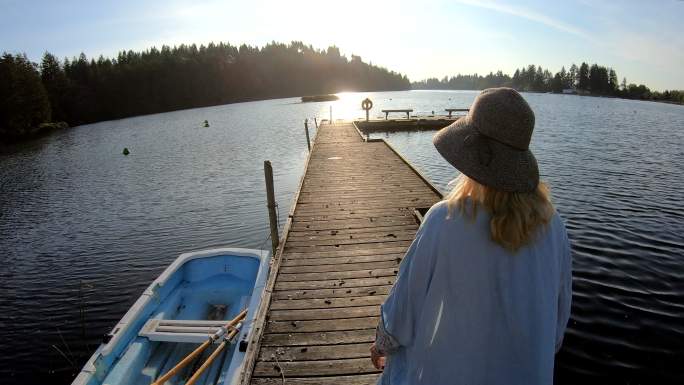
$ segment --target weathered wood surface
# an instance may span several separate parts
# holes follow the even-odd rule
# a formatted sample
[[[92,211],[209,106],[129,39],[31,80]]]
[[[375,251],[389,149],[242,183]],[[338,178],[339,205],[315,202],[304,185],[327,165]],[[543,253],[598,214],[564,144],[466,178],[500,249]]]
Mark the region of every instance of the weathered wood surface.
[[[270,303],[265,328],[252,374],[251,385],[269,385],[284,384],[345,384],[356,385],[375,384],[379,372],[370,364],[369,351],[380,314],[380,306],[394,282],[400,263],[418,228],[413,212],[416,207],[428,207],[442,198],[384,142],[364,142],[352,124],[323,125],[319,128],[285,244]]]

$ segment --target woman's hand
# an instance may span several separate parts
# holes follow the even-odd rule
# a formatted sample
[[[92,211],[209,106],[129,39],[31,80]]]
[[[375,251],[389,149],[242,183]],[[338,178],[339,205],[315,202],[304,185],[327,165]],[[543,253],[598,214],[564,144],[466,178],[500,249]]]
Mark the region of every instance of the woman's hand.
[[[376,369],[383,370],[385,365],[385,357],[377,351],[377,349],[374,342],[374,344],[370,347],[371,359],[371,360],[373,364]]]

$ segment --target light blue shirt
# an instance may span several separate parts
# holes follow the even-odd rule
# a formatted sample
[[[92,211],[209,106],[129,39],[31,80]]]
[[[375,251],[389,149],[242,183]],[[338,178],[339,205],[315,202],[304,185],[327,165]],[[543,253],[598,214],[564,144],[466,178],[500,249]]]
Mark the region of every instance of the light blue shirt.
[[[449,219],[446,202],[442,201],[430,209],[403,261],[395,284],[382,307],[382,322],[378,335],[384,334],[395,345],[389,355],[379,384],[424,384],[428,385],[451,384],[475,385],[490,384],[551,384],[553,380],[554,357],[561,344],[570,313],[571,295],[571,252],[564,224],[556,212],[547,227],[539,232],[533,243],[512,254],[490,240],[489,215],[481,207],[475,221],[465,218],[456,208]]]

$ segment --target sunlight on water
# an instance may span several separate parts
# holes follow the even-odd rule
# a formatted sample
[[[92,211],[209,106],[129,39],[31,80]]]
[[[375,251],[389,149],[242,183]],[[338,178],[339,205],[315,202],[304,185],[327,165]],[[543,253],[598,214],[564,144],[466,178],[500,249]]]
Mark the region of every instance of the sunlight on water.
[[[336,94],[340,100],[320,103],[319,119],[329,119],[331,105],[333,120],[350,120],[360,118],[365,118],[365,112],[361,107],[362,101],[366,98],[372,99],[373,105],[369,115],[370,119],[385,119],[382,109],[413,109],[412,115],[446,115],[445,108],[468,108],[477,94],[476,91],[399,91],[395,92],[344,92]],[[404,114],[389,115],[395,118],[405,118]]]
[[[373,93],[344,92],[336,94],[339,98],[337,101],[323,102],[319,111],[319,116],[323,119],[330,119],[330,107],[332,107],[332,117],[333,121],[341,119],[346,120],[351,120],[365,116],[365,112],[361,108],[361,101]]]

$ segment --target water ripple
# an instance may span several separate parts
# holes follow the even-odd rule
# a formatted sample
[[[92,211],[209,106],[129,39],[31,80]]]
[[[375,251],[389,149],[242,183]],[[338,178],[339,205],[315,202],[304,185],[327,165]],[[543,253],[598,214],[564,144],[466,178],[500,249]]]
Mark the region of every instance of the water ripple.
[[[263,183],[263,160],[273,161],[281,227],[285,222],[307,153],[302,120],[317,115],[326,116],[330,103],[299,104],[287,99],[237,104],[138,117],[83,126],[0,151],[0,341],[0,377],[3,383],[66,383],[98,344],[100,336],[114,325],[145,287],[181,252],[221,246],[267,247],[268,224]],[[574,272],[572,317],[562,350],[557,357],[556,383],[564,384],[589,383],[684,383],[684,210],[684,107],[625,100],[556,95],[525,94],[538,116],[532,147],[538,159],[542,176],[551,185],[555,204],[565,220],[573,244]],[[411,108],[422,113],[471,104],[475,92],[400,92],[347,95],[351,108],[332,103],[339,117],[360,116],[357,99],[368,96],[385,108]],[[458,174],[432,147],[430,131],[378,136],[386,138],[442,189]],[[52,348],[54,343],[78,363],[73,368]],[[133,151],[127,158],[120,154],[124,146]],[[205,118],[211,122],[209,129],[200,127]]]

